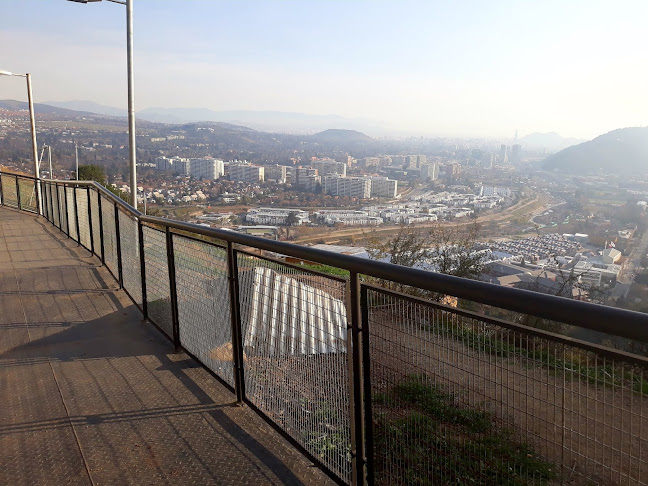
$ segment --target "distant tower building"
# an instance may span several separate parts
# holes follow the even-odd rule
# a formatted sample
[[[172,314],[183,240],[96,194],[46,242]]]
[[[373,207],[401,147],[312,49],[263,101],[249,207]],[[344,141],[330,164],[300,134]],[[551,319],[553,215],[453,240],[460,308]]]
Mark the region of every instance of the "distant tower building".
[[[511,164],[517,164],[521,163],[521,154],[522,148],[520,144],[516,144],[511,147],[511,152],[509,160],[510,160]]]
[[[502,144],[500,148],[499,161],[500,164],[506,164],[508,161],[508,147],[504,144]]]

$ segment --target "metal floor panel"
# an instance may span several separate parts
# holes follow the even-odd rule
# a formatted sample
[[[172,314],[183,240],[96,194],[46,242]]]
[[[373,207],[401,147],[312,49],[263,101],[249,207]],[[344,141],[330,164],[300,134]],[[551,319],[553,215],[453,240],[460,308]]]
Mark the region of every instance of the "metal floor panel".
[[[0,207],[0,431],[0,484],[32,485],[219,484],[225,485],[250,484],[329,484],[333,483],[250,409],[234,405],[235,397],[188,355],[175,352],[170,342],[150,324],[141,321],[141,314],[103,266],[85,250],[40,217]]]

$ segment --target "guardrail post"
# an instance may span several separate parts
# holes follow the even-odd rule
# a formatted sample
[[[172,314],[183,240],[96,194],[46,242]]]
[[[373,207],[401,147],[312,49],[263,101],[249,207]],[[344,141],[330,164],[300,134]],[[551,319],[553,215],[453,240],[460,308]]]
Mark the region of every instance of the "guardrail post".
[[[175,264],[173,245],[173,238],[169,227],[166,225],[166,238],[167,260],[168,265],[170,289],[171,307],[173,331],[173,339],[176,350],[180,350],[179,320],[178,313],[177,294]]]
[[[36,198],[37,210],[37,214],[41,215],[41,209],[42,205],[41,203],[42,191],[41,187],[40,182],[38,179],[34,179],[34,189]]]
[[[75,185],[76,186],[72,186],[73,196],[73,203],[75,218],[75,224],[77,236],[77,241],[80,245],[81,243],[80,233],[79,218],[78,210],[77,195],[77,186]]]
[[[147,295],[146,286],[145,258],[144,248],[143,235],[143,227],[141,222],[138,217],[137,224],[138,222],[138,237],[139,243],[140,265],[141,282],[142,298],[142,308],[143,316],[146,320],[148,317]]]
[[[15,176],[17,200],[17,204],[18,210],[22,210],[21,198],[20,191],[19,180],[18,176]]]
[[[105,265],[104,239],[103,221],[102,200],[101,194],[97,190],[98,207],[99,229],[100,242],[101,258],[102,265]]]
[[[374,471],[374,453],[373,430],[373,416],[372,405],[370,355],[369,307],[368,304],[368,290],[366,286],[361,285],[360,290],[360,299],[362,342],[362,368],[364,399],[365,448],[366,462],[366,476],[368,485],[373,486],[375,482]]]
[[[70,230],[69,211],[68,205],[67,190],[67,186],[64,184],[63,186],[62,184],[65,207],[66,223],[66,233],[69,238],[70,233],[69,228]]]
[[[363,402],[362,377],[362,336],[360,298],[360,283],[358,273],[351,271],[347,286],[347,306],[347,355],[349,379],[349,391],[351,438],[352,480],[353,485],[364,485],[366,481],[365,435]]]
[[[58,227],[61,232],[62,230],[61,207],[61,202],[59,190],[59,184],[55,182],[56,194],[57,205],[58,219],[59,222]]]
[[[123,273],[122,264],[121,241],[120,235],[119,216],[119,211],[116,201],[114,204],[114,217],[115,231],[117,252],[118,276],[119,288],[122,289],[123,287]]]
[[[240,300],[238,270],[237,258],[232,242],[227,241],[227,265],[230,300],[230,308],[233,362],[234,380],[237,403],[242,403],[245,398],[245,389],[243,359],[243,343],[240,310]]]
[[[87,197],[88,213],[88,227],[90,239],[90,250],[92,254],[95,254],[94,247],[93,223],[92,213],[91,198],[91,191],[89,185],[86,188]]]

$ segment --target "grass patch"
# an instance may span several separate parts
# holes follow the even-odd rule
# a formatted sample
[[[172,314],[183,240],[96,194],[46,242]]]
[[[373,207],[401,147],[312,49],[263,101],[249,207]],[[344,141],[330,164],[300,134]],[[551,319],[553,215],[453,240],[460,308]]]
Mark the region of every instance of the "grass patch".
[[[389,484],[395,480],[400,484],[423,486],[442,484],[491,484],[521,486],[531,483],[546,484],[556,476],[556,467],[538,456],[531,447],[516,440],[511,431],[498,425],[491,414],[458,404],[452,395],[439,386],[426,385],[424,376],[413,375],[384,393],[374,395],[374,409],[375,478],[377,484]]]
[[[350,271],[328,265],[312,264],[303,263],[301,266],[308,269],[320,272],[325,274],[347,278],[349,277]]]

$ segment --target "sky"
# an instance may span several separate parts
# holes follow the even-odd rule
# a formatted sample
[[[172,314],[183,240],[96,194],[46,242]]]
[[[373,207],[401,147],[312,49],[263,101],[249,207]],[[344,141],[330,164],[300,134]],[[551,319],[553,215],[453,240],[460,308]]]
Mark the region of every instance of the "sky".
[[[648,29],[644,28],[648,13],[647,0],[513,0],[418,0],[285,0],[134,0],[135,89],[136,110],[152,107],[201,107],[216,110],[268,110],[362,118],[385,123],[397,130],[415,135],[444,136],[512,137],[516,129],[522,134],[556,131],[562,135],[588,139],[616,128],[648,125]],[[32,73],[35,102],[86,100],[117,107],[126,107],[126,8],[109,2],[83,4],[62,0],[0,0],[0,69]],[[0,99],[27,99],[23,78],[0,77]]]

